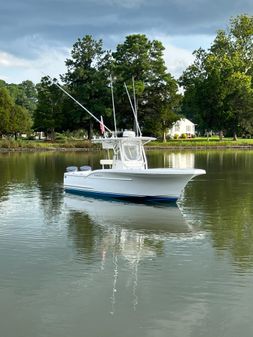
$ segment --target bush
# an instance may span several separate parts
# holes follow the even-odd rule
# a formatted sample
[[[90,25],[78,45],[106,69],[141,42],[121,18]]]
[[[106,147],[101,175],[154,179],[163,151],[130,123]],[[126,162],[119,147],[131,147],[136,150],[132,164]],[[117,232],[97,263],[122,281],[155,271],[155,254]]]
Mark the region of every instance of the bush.
[[[3,148],[10,148],[10,143],[8,139],[3,139],[5,140],[1,140],[0,143],[0,147]]]
[[[59,133],[56,133],[55,137],[55,141],[58,142],[63,143],[67,141],[67,137],[63,134]]]
[[[90,148],[94,145],[89,141],[76,141],[78,142],[74,142],[74,147],[77,148]]]
[[[187,138],[187,134],[185,133],[181,134],[181,138],[180,136],[181,139],[186,139]]]
[[[15,140],[10,138],[6,138],[0,141],[0,147],[3,148],[15,148],[22,147],[22,141]]]
[[[74,140],[81,140],[88,137],[87,131],[82,129],[78,129],[80,130],[76,130],[69,132],[71,131],[65,131],[63,134],[66,138]]]
[[[178,134],[174,134],[174,137],[172,138],[177,139],[179,138],[179,135]]]

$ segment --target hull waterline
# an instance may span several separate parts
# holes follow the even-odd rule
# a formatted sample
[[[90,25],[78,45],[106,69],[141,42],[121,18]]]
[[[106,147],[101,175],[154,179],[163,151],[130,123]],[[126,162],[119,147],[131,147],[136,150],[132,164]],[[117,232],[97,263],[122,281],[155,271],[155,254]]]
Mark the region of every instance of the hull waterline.
[[[143,203],[148,202],[176,202],[178,199],[178,197],[155,196],[140,196],[134,195],[120,194],[104,192],[88,191],[81,189],[73,188],[69,187],[71,188],[65,188],[65,192],[68,193],[90,197],[102,199],[116,199]]]

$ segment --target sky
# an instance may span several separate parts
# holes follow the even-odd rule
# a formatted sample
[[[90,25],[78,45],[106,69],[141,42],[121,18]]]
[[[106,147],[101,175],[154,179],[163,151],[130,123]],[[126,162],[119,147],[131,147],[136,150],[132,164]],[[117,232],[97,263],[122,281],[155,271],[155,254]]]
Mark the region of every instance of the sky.
[[[168,70],[175,78],[179,77],[186,68],[194,59],[192,52],[200,47],[205,49],[209,48],[215,36],[218,29],[226,29],[229,24],[229,19],[240,14],[246,14],[253,15],[253,0],[1,0],[0,5],[0,78],[9,83],[20,83],[25,80],[31,80],[35,83],[39,82],[42,76],[47,75],[59,78],[59,74],[66,73],[65,60],[70,57],[70,52],[77,39],[89,34],[95,39],[103,39],[104,49],[115,50],[117,45],[124,42],[126,36],[132,34],[146,34],[149,39],[156,39],[162,42],[165,48],[164,57]]]

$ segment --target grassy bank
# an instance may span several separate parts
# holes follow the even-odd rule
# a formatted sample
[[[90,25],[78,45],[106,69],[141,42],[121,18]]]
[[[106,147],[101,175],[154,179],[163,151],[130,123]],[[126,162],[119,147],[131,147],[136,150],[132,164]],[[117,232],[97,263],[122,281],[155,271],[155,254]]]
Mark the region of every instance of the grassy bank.
[[[0,142],[0,151],[21,151],[25,150],[30,151],[38,151],[69,150],[75,150],[79,149],[88,150],[98,147],[94,145],[89,141],[83,140],[69,140],[58,142],[45,141],[27,140],[2,139]]]
[[[3,139],[0,142],[0,151],[48,151],[59,150],[89,150],[98,149],[100,146],[92,144],[90,141],[84,140],[70,140],[51,142],[47,141],[25,140]],[[205,138],[183,139],[172,140],[168,140],[165,144],[164,142],[155,141],[148,143],[147,147],[152,149],[153,148],[192,148],[249,148],[253,147],[253,139],[239,139],[235,141],[231,138],[224,138],[221,142],[217,137],[213,137],[208,140]]]
[[[188,139],[184,139],[168,140],[168,141],[164,143],[164,142],[155,141],[148,144],[149,147],[170,148],[196,148],[200,147],[207,148],[214,148],[221,147],[219,148],[225,147],[229,148],[246,147],[253,147],[253,139],[240,139],[236,140],[236,141],[231,138],[225,138],[221,140],[217,137],[213,137],[208,139],[203,137],[203,138],[199,137],[197,138]]]

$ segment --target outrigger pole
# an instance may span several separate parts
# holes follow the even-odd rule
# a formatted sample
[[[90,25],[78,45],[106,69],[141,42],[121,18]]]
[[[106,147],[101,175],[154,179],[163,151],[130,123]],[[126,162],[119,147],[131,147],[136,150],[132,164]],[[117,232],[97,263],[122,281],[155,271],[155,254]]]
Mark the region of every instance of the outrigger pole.
[[[137,133],[138,135],[138,132],[141,137],[142,135],[138,121],[137,116],[137,112],[134,107],[132,103],[132,101],[128,91],[126,83],[124,83],[125,88],[127,93],[128,98],[132,109],[135,120],[135,121],[137,128]]]
[[[137,121],[138,120],[137,105],[136,95],[135,90],[135,86],[134,77],[132,77],[133,92],[134,108]],[[136,124],[137,137],[138,135],[138,129]]]
[[[117,138],[117,132],[116,117],[115,107],[114,98],[113,85],[113,81],[112,76],[110,76],[111,86],[111,93],[112,99],[113,115],[114,121],[115,135]]]
[[[91,116],[100,124],[101,124],[101,120],[100,120],[94,115],[85,107],[79,102],[70,94],[64,89],[63,89],[61,85],[60,86],[57,82],[53,82],[56,86],[68,96],[83,109]],[[112,134],[114,133],[107,127],[103,124],[105,129]],[[52,79],[49,75],[48,77],[52,80]]]

